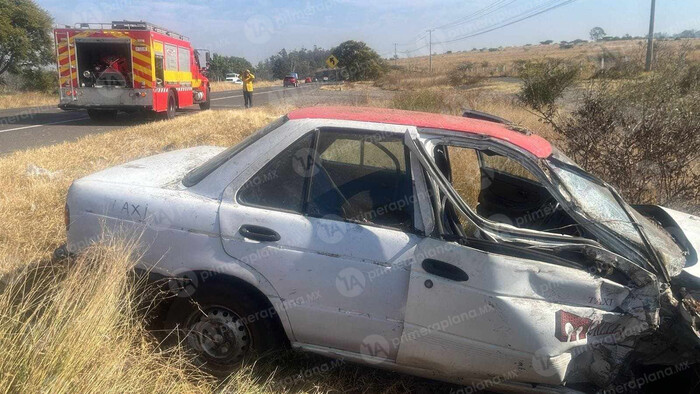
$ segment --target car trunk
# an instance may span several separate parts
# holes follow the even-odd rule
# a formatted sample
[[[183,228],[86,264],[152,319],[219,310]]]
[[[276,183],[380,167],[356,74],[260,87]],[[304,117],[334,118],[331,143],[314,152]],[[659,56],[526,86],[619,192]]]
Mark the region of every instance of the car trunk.
[[[189,171],[202,164],[223,150],[223,148],[210,146],[199,147],[179,150],[144,158],[106,169],[83,178],[83,180],[146,187],[160,188],[175,187]]]

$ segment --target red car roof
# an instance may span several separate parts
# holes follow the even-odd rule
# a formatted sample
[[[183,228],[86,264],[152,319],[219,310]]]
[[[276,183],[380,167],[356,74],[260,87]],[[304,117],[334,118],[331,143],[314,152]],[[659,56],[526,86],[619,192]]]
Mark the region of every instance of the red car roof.
[[[548,141],[538,135],[527,135],[510,129],[503,124],[463,117],[430,113],[371,107],[346,107],[342,106],[330,107],[319,106],[304,108],[293,111],[288,114],[289,120],[300,119],[330,119],[382,123],[413,126],[421,128],[431,128],[456,131],[491,137],[511,143],[527,151],[540,158],[547,158],[552,152],[552,146]]]

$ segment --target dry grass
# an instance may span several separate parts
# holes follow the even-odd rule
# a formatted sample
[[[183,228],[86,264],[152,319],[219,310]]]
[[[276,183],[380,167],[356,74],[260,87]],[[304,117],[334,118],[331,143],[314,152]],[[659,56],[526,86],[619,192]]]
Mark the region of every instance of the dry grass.
[[[223,81],[216,82],[211,82],[211,91],[214,92],[236,90],[242,90],[242,85]],[[273,87],[277,86],[282,87],[282,80],[269,81],[261,80],[254,82],[254,88]]]
[[[208,392],[214,388],[215,382],[190,366],[186,358],[174,351],[166,357],[151,343],[142,323],[136,319],[133,283],[128,277],[132,262],[128,252],[130,245],[114,243],[91,248],[68,265],[44,265],[27,267],[14,275],[0,297],[0,367],[0,392],[115,392]]]
[[[20,93],[6,94],[0,94],[0,109],[46,106],[58,106],[58,94],[51,94],[40,92],[18,92]]]
[[[570,49],[560,49],[557,43],[549,45],[538,45],[502,48],[504,49],[492,52],[468,51],[433,56],[433,75],[445,74],[457,66],[466,62],[476,63],[476,72],[489,76],[514,76],[513,69],[513,63],[517,61],[534,60],[545,58],[560,59],[570,59],[576,61],[593,62],[603,51],[633,58],[638,58],[643,55],[644,41],[640,40],[621,41],[595,42],[579,44]],[[700,38],[674,41],[661,41],[660,45],[671,50],[677,50],[684,45],[688,45],[691,50],[688,60],[700,59]],[[429,67],[429,56],[416,57],[399,59],[397,65],[402,67],[411,72],[427,72]]]

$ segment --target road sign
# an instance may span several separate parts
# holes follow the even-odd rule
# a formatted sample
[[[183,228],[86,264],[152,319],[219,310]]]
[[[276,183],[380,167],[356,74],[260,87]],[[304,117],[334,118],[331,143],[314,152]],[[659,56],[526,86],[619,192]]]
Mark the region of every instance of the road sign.
[[[325,61],[329,68],[336,68],[338,63],[338,60],[334,55],[330,55]]]

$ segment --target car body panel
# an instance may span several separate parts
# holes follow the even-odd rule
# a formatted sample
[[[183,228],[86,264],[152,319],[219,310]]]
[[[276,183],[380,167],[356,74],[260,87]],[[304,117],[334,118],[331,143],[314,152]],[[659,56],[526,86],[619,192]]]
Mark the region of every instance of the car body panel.
[[[286,310],[294,329],[295,338],[299,341],[351,351],[356,351],[364,338],[372,333],[381,333],[391,339],[398,338],[401,334],[409,267],[405,262],[418,239],[414,236],[399,231],[320,218],[307,217],[302,215],[240,204],[235,197],[239,189],[271,159],[294,141],[315,129],[321,123],[317,121],[288,122],[280,128],[280,134],[284,136],[283,142],[268,148],[264,154],[257,154],[256,149],[243,153],[239,160],[251,164],[234,179],[224,192],[220,213],[222,242],[226,251],[237,259],[247,261],[273,283],[283,300],[298,297],[309,298],[317,292],[318,298]],[[277,232],[281,239],[273,244],[246,240],[238,231],[244,225],[264,226]],[[404,127],[366,124],[359,126],[380,132],[402,133]],[[362,278],[381,278],[382,286],[365,286]],[[356,126],[341,122],[323,122],[325,126],[348,127]],[[279,139],[278,135],[263,137],[260,146],[265,146],[264,138]],[[305,281],[291,280],[295,275],[304,276]],[[387,356],[395,359],[395,351]],[[317,330],[320,324],[326,330]],[[337,237],[342,234],[342,243]]]
[[[399,352],[398,363],[416,366],[430,365],[434,369],[456,377],[473,375],[485,378],[517,371],[519,378],[532,382],[551,384],[562,384],[568,365],[578,348],[585,348],[588,344],[587,327],[573,326],[558,337],[552,328],[557,326],[557,320],[562,312],[585,317],[600,324],[603,320],[614,321],[620,318],[619,309],[631,291],[626,287],[579,270],[531,260],[486,252],[473,248],[426,237],[419,246],[416,254],[452,264],[467,273],[468,279],[462,282],[442,278],[425,270],[419,259],[412,264],[404,331]],[[431,357],[437,352],[443,355],[439,358]],[[445,300],[460,300],[460,302],[445,302]]]

